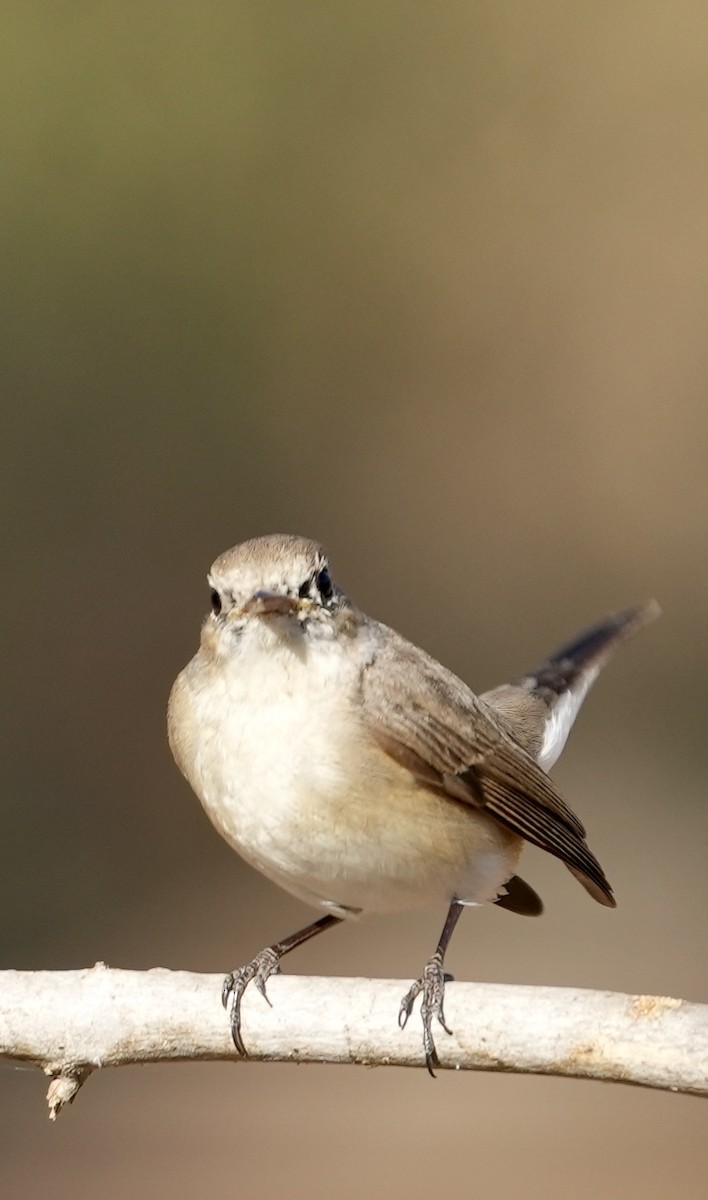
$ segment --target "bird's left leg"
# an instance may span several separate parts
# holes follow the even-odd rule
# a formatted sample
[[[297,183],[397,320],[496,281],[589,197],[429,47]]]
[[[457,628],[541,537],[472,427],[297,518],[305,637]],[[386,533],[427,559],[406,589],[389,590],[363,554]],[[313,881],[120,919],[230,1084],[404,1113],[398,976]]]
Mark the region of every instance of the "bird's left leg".
[[[402,1000],[399,1012],[399,1027],[404,1028],[411,1014],[416,999],[422,991],[421,1012],[423,1023],[423,1042],[428,1072],[434,1077],[434,1067],[439,1065],[432,1030],[432,1022],[434,1016],[447,1034],[452,1034],[445,1021],[443,1006],[445,983],[450,977],[443,970],[444,957],[451,938],[464,906],[455,900],[451,905],[435,952],[425,967],[422,975],[413,984]]]

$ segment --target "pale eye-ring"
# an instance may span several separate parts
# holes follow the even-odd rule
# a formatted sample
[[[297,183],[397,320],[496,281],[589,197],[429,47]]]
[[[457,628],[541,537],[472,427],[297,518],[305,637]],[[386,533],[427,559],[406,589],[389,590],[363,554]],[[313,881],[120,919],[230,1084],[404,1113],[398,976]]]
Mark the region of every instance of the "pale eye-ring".
[[[213,587],[210,592],[210,600],[211,610],[214,615],[220,615],[222,608],[222,602],[218,591]]]

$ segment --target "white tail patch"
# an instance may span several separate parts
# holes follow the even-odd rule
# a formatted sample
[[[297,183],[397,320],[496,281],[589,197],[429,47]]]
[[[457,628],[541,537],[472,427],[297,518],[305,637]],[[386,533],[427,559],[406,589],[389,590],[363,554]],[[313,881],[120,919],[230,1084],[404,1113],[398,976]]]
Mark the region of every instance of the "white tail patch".
[[[564,749],[568,736],[585,697],[600,671],[600,666],[596,665],[585,670],[577,681],[572,689],[559,696],[546,719],[542,745],[536,760],[539,766],[548,773]]]

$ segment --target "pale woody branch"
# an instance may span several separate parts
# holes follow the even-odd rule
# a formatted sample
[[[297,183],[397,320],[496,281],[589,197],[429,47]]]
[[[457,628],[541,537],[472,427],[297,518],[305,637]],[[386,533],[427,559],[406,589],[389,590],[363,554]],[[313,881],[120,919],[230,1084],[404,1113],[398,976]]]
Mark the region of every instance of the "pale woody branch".
[[[435,1034],[442,1068],[541,1073],[617,1081],[708,1096],[708,1006],[673,999],[568,989],[455,982],[446,988],[446,1018],[455,1035]],[[74,1096],[89,1073],[100,1067],[194,1059],[238,1061],[220,1000],[222,977],[156,970],[137,972],[109,969],[100,964],[90,970],[63,972],[0,972],[0,1056],[37,1065],[53,1078],[48,1095],[51,1117]],[[252,1059],[423,1067],[422,1037],[417,1009],[403,1032],[397,1026],[398,1006],[408,984],[403,981],[277,976],[268,985],[272,1008],[250,987],[243,1003],[243,1036]]]

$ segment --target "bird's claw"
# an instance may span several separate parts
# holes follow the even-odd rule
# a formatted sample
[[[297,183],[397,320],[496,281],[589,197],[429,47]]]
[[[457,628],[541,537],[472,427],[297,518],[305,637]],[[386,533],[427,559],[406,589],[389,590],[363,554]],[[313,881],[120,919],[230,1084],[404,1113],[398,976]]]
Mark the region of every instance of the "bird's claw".
[[[401,1001],[398,1019],[400,1029],[404,1028],[411,1014],[418,995],[422,993],[421,1014],[423,1025],[423,1044],[427,1069],[431,1076],[435,1077],[433,1068],[440,1066],[432,1031],[432,1024],[434,1016],[448,1035],[452,1035],[452,1031],[446,1024],[443,1007],[445,984],[453,978],[444,971],[440,955],[435,954],[427,964],[421,977],[415,981]]]
[[[241,1036],[241,1004],[243,995],[249,983],[254,982],[257,989],[269,1005],[271,1004],[266,991],[267,980],[274,974],[279,973],[279,954],[275,947],[267,947],[255,956],[253,960],[225,977],[222,987],[222,1004],[226,1009],[231,1001],[230,1015],[230,1025],[232,1038],[237,1051],[243,1058],[248,1055]]]

